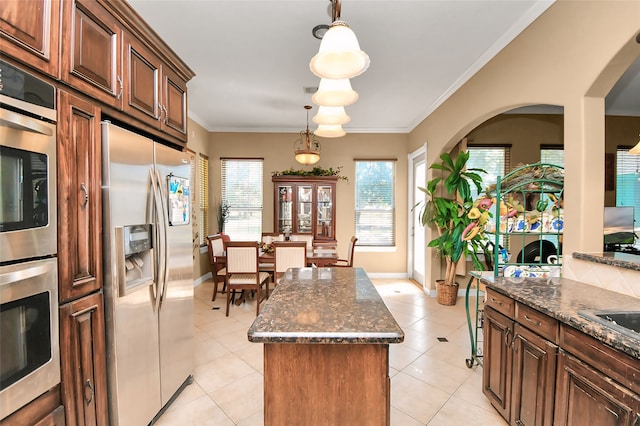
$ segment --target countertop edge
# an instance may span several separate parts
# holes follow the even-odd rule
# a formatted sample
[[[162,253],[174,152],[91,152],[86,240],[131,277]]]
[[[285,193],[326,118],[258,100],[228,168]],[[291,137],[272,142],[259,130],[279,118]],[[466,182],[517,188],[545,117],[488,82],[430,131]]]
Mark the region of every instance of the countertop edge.
[[[247,334],[249,341],[255,343],[286,343],[299,344],[303,343],[318,344],[385,344],[402,343],[404,340],[404,333],[357,333],[357,336],[352,333],[294,332],[287,333],[281,332],[249,332]]]
[[[590,253],[575,252],[571,255],[575,259],[603,264],[626,269],[640,271],[640,255],[620,252]]]

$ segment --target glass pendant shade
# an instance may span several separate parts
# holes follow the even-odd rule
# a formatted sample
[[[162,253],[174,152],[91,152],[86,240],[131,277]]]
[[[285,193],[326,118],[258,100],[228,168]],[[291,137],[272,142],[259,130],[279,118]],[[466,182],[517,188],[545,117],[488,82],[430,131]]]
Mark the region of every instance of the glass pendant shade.
[[[629,150],[629,153],[632,154],[640,154],[640,140],[634,147]]]
[[[310,60],[310,70],[317,76],[322,78],[337,79],[351,78],[359,75],[366,71],[370,64],[370,60],[367,54],[361,50],[355,34],[344,21],[339,20],[332,23],[329,29],[323,37],[320,46],[318,53]]]
[[[314,133],[317,136],[328,138],[337,138],[346,135],[346,133],[340,124],[334,125],[320,124]]]
[[[357,92],[352,89],[349,79],[331,79],[321,78],[318,89],[312,96],[312,101],[317,105],[334,107],[351,105],[357,101],[359,96]]]
[[[316,153],[312,152],[298,152],[295,156],[296,161],[301,164],[307,165],[311,165],[317,163],[320,159],[320,155]]]
[[[317,114],[313,117],[312,121],[317,124],[338,125],[346,124],[350,122],[351,118],[346,114],[344,107],[340,106],[339,107],[319,106]]]

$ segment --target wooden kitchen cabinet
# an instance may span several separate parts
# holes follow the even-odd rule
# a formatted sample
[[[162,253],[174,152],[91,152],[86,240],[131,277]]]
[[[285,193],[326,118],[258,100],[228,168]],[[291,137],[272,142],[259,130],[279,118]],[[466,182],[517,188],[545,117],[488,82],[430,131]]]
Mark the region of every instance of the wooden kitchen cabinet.
[[[485,328],[483,378],[483,392],[501,415],[513,425],[565,425],[574,426],[591,424],[601,426],[613,425],[639,426],[640,416],[640,360],[631,357],[531,307],[516,301],[491,289],[487,289],[487,306],[485,310]]]
[[[187,81],[182,78],[166,64],[149,48],[129,33],[125,33],[126,80],[125,85],[126,101],[124,105],[124,111],[155,127],[180,139],[185,140],[187,127]]]
[[[59,59],[60,0],[2,0],[0,11],[0,38],[2,46],[2,54],[10,56],[19,61],[53,77],[57,77],[59,72]]]
[[[483,392],[503,418],[509,420],[511,413],[511,394],[513,363],[513,352],[511,348],[514,328],[514,321],[501,314],[487,305],[485,311],[484,345],[483,368]]]
[[[108,426],[108,416],[106,374],[106,358],[103,296],[101,292],[97,292],[60,306],[61,376],[62,398],[65,409],[67,426],[84,425]]]
[[[75,299],[100,289],[102,285],[101,178],[100,111],[96,104],[65,91],[59,90],[57,157],[58,227],[59,236],[58,245],[59,296],[61,302]]]
[[[0,421],[0,426],[22,426],[26,425],[43,426],[65,426],[65,418],[64,407],[62,406],[60,384],[58,384],[25,406]]]
[[[124,87],[122,68],[122,44],[123,30],[121,24],[98,2],[94,0],[71,0],[63,2],[61,64],[61,79],[86,94],[118,109],[122,109],[122,98]]]
[[[274,184],[274,232],[278,233],[307,234],[312,235],[316,241],[335,241],[335,219],[336,205],[335,207],[337,177],[311,177],[289,176],[274,176],[272,180]]]
[[[640,422],[640,395],[620,385],[580,360],[564,351],[560,351],[559,361],[556,410],[555,415],[555,424],[570,426],[594,425],[603,426],[637,426]]]

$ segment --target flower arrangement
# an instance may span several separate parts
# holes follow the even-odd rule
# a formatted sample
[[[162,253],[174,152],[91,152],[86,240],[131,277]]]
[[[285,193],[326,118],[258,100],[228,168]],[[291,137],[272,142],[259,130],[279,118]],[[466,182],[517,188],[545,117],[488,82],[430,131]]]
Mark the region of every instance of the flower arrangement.
[[[270,253],[274,252],[274,247],[272,243],[261,242],[259,247],[262,252],[265,253]]]

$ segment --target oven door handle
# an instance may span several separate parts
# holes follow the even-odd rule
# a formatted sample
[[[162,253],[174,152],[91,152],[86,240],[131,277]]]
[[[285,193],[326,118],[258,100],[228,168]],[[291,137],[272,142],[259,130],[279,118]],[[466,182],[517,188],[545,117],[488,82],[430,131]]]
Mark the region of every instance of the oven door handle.
[[[50,128],[42,124],[38,121],[29,117],[4,109],[0,109],[0,126],[15,128],[20,130],[38,133],[48,136],[52,136],[54,131]]]
[[[2,274],[0,274],[0,286],[14,283],[38,276],[43,275],[51,271],[51,264],[45,264],[29,268]]]

